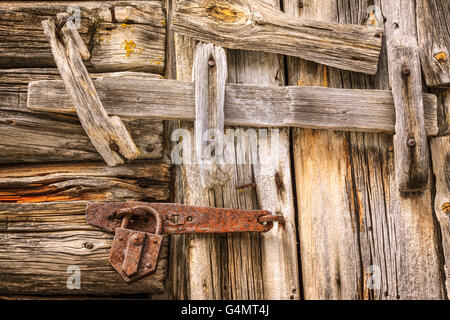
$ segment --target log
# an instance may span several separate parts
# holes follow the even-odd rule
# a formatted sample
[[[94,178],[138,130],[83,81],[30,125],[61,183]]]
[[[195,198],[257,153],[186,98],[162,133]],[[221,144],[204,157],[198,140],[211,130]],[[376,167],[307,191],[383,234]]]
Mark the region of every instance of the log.
[[[228,74],[227,69],[226,53],[223,49],[212,44],[198,43],[196,49],[194,56],[193,69],[193,80],[195,84],[195,122],[194,126],[195,152],[197,152],[199,163],[199,171],[202,187],[210,189],[224,185],[229,180],[232,178],[232,170],[231,165],[226,164],[225,153],[224,114],[225,86]]]
[[[140,199],[147,201],[168,201],[170,192],[170,167],[167,163],[160,161],[142,161],[113,168],[100,164],[88,162],[79,163],[18,165],[0,166],[0,203],[25,203],[71,201],[97,201],[101,200],[108,201],[122,201]]]
[[[450,136],[434,137],[430,142],[432,161],[436,182],[436,194],[434,202],[434,207],[436,216],[439,222],[442,238],[442,245],[445,263],[444,267],[446,278],[445,283],[446,285],[447,299],[450,298],[449,294],[450,290]]]
[[[182,193],[179,200],[185,203],[205,204],[218,207],[257,208],[280,211],[287,221],[285,228],[276,227],[269,233],[264,235],[252,234],[241,234],[221,236],[192,236],[188,238],[177,239],[175,246],[170,247],[177,252],[182,252],[189,257],[183,264],[174,265],[173,270],[186,270],[187,276],[174,277],[178,284],[173,284],[175,297],[194,299],[299,299],[294,212],[290,174],[289,141],[289,131],[285,129],[280,132],[280,155],[278,164],[264,149],[258,150],[258,157],[267,160],[254,166],[247,164],[235,165],[234,178],[222,187],[207,191],[202,189],[194,154],[194,162],[183,167],[181,179]],[[227,52],[229,82],[259,83],[269,85],[279,85],[283,82],[282,72],[283,68],[281,56],[257,52],[245,52],[237,50]],[[185,81],[191,79],[191,74],[195,42],[186,36],[176,35],[177,79]],[[284,181],[283,191],[278,193],[274,177],[277,170]],[[251,155],[249,148],[243,148],[236,157],[249,159]],[[257,189],[236,189],[239,185],[256,182]],[[181,127],[193,132],[192,124],[182,123]],[[267,1],[274,6],[278,5],[276,1]],[[275,78],[276,73],[281,76]]]
[[[450,21],[449,15],[450,9],[449,1],[443,0],[418,0],[416,3],[416,9],[417,29],[420,58],[423,71],[427,85],[433,87],[450,85],[450,36],[448,28]]]
[[[228,83],[226,87],[224,112],[226,125],[265,127],[276,127],[287,126],[323,129],[395,133],[395,110],[391,90],[367,90],[292,86],[286,87],[268,86],[253,84],[238,84]],[[120,81],[111,75],[106,75],[94,81],[101,100],[108,114],[129,118],[173,119],[195,121],[195,112],[194,83],[185,81],[142,79],[131,77],[119,77]],[[36,112],[73,114],[75,110],[66,93],[62,81],[37,81],[29,84],[28,109]],[[423,94],[427,135],[434,135],[438,132],[436,111],[437,101],[435,95]]]
[[[293,129],[293,154],[298,205],[298,217],[303,289],[304,299],[373,299],[377,300],[418,299],[443,299],[443,292],[437,232],[433,219],[433,211],[431,205],[431,194],[429,190],[411,197],[404,197],[396,186],[392,136],[382,134],[353,132],[349,133],[304,129]],[[373,77],[337,70],[298,59],[288,58],[288,84],[311,85],[366,89],[374,88],[389,89],[386,51],[380,54],[380,68],[377,76]],[[366,23],[370,1],[363,1],[349,7],[346,1],[303,0],[301,9],[297,0],[284,0],[284,9],[294,16],[346,23]]]
[[[358,26],[307,20],[294,19],[283,13],[269,4],[256,0],[243,1],[239,0],[228,1],[220,0],[181,0],[177,5],[171,28],[175,31],[196,38],[205,42],[211,42],[227,48],[252,50],[283,54],[300,57],[304,59],[348,70],[373,74],[377,72],[378,59],[381,48],[382,36],[382,30],[378,28],[370,28]]]
[[[43,33],[41,21],[46,19],[55,17],[57,13],[73,11],[77,16],[78,7],[80,11],[80,27],[79,32],[85,43],[89,44],[91,59],[85,62],[90,72],[126,71],[128,70],[152,72],[162,74],[164,70],[165,17],[161,1],[113,1],[106,3],[92,1],[88,2],[42,2],[28,3],[0,2],[0,64],[4,68],[15,68],[38,67],[42,68],[55,67],[50,47]],[[115,4],[115,16],[118,23],[112,23],[109,6]]]
[[[0,291],[1,295],[25,294],[36,295],[109,295],[133,293],[150,293],[163,291],[167,265],[167,241],[165,241],[161,250],[156,272],[147,278],[130,285],[126,284],[120,276],[108,263],[108,258],[113,236],[87,224],[85,220],[86,201],[69,201],[65,202],[30,203],[22,204],[0,204],[0,267],[2,271],[0,275]],[[80,289],[69,289],[67,285],[70,276],[74,274],[70,266],[77,266],[81,272]]]
[[[139,157],[140,153],[124,124],[118,116],[109,117],[101,102],[91,78],[82,61],[82,58],[89,58],[89,52],[78,33],[75,26],[72,21],[67,21],[58,33],[54,20],[45,20],[43,23],[44,31],[52,48],[52,52],[60,74],[70,98],[76,109],[78,117],[83,128],[97,151],[108,165],[113,166],[124,163],[124,160],[133,160]],[[58,14],[58,23],[61,24],[66,14]]]
[[[422,83],[419,53],[415,29],[416,25],[414,2],[407,0],[394,1],[387,1],[384,9],[387,16],[386,31],[389,73],[396,113],[396,126],[394,140],[394,147],[396,163],[396,168],[399,190],[403,192],[412,192],[423,191],[427,186],[429,171],[428,146],[424,124],[424,112],[422,92]]]

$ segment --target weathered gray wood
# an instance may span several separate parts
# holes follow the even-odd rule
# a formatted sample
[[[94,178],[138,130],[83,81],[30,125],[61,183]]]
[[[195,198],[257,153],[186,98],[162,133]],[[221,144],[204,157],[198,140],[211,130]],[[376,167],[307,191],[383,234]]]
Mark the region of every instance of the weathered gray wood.
[[[146,292],[162,292],[167,270],[167,240],[163,244],[158,263],[156,273],[147,278],[130,285],[126,284],[120,276],[108,263],[108,258],[113,236],[87,224],[85,218],[86,201],[70,201],[65,202],[30,203],[22,204],[0,204],[0,267],[2,271],[0,275],[0,293],[4,295],[19,294],[64,295],[107,295]],[[67,280],[74,271],[67,271],[69,266],[79,266],[81,273],[81,288],[71,290],[67,288]]]
[[[441,270],[436,226],[434,222],[430,189],[410,197],[403,197],[396,184],[392,137],[388,135],[353,132],[349,133],[303,129],[294,129],[293,142],[299,224],[299,235],[304,299],[443,299]],[[370,88],[389,89],[387,72],[386,53],[382,51],[379,71],[375,77],[337,70],[298,59],[288,59],[288,84],[331,86],[341,88]],[[368,8],[373,1],[303,0],[301,9],[298,0],[286,0],[283,7],[293,15],[345,23],[366,23]],[[374,4],[383,9],[379,0]],[[381,282],[373,282],[378,276]]]
[[[80,163],[17,165],[4,166],[0,167],[0,203],[22,203],[41,202],[74,201],[80,200],[91,201],[123,201],[137,199],[148,201],[168,201],[170,193],[170,166],[166,163],[159,161],[140,162],[112,168],[98,163],[85,162]],[[37,224],[37,228],[42,227]]]
[[[422,91],[422,83],[419,52],[416,35],[415,3],[408,0],[384,1],[383,8],[386,15],[386,32],[389,72],[396,113],[396,133],[394,138],[397,180],[401,192],[412,192],[425,190],[428,179],[429,172],[428,147],[425,130]]]
[[[369,90],[341,89],[317,87],[299,87],[295,86],[283,87],[228,83],[226,87],[224,113],[226,125],[266,127],[278,127],[285,126],[343,130],[394,133],[395,123],[395,112],[392,94],[389,90]],[[195,85],[191,82],[182,81],[141,79],[125,76],[119,78],[106,75],[94,81],[101,100],[108,113],[122,117],[133,118],[171,119],[195,121],[195,100],[194,95]],[[73,105],[65,92],[61,81],[37,81],[29,84],[28,109],[41,112],[60,113],[75,113]],[[434,135],[438,132],[436,111],[437,101],[435,95],[423,94],[427,135]]]
[[[43,67],[55,67],[50,47],[42,31],[42,20],[55,17],[57,13],[68,12],[70,6],[79,7],[81,20],[79,32],[85,43],[89,44],[92,58],[86,64],[90,71],[101,72],[130,70],[163,73],[164,67],[165,17],[161,1],[111,1],[107,3],[102,3],[94,1],[76,2],[8,2],[0,3],[0,64],[4,68]],[[112,23],[109,6],[115,4],[115,15],[118,23]]]
[[[449,59],[450,55],[450,3],[446,0],[416,0],[416,7],[417,31],[420,51],[421,64],[427,85],[432,87],[439,86],[446,86],[450,85],[450,63]]]
[[[450,285],[450,136],[435,137],[430,141],[433,168],[436,179],[436,194],[434,206],[435,212],[440,225],[442,240],[442,245],[444,253],[445,265],[447,299],[449,299]]]
[[[344,69],[372,74],[377,72],[378,57],[381,49],[382,30],[377,28],[370,29],[366,27],[295,19],[291,18],[277,9],[264,2],[256,0],[243,1],[239,0],[228,1],[218,0],[180,0],[177,6],[171,27],[174,31],[194,37],[206,42],[212,42],[227,48],[253,50],[290,55]]]
[[[198,156],[200,178],[203,187],[210,189],[224,185],[231,178],[232,170],[231,165],[226,164],[225,153],[224,114],[225,86],[228,74],[227,69],[226,53],[222,48],[212,44],[198,43],[194,54],[193,71],[193,80],[195,83],[195,119],[194,128],[195,150]]]
[[[72,21],[67,21],[60,33],[64,43],[63,45],[56,34],[56,27],[54,21],[46,19],[43,23],[44,31],[50,43],[55,61],[69,96],[76,109],[78,117],[86,133],[89,137],[92,143],[108,165],[113,166],[124,163],[123,158],[130,160],[136,159],[140,153],[134,142],[120,118],[116,116],[110,118],[103,107],[94,85],[81,59],[80,51],[86,53],[84,46],[80,37],[75,36],[77,33]],[[58,20],[62,21],[61,15]]]
[[[295,226],[290,169],[289,146],[289,130],[282,130],[279,140],[282,147],[278,163],[266,153],[267,149],[257,151],[258,159],[268,160],[253,166],[248,163],[235,166],[234,178],[222,187],[207,191],[202,188],[196,163],[185,165],[182,171],[182,189],[183,193],[181,201],[192,204],[207,204],[220,207],[255,208],[259,207],[281,212],[287,221],[285,228],[276,228],[266,235],[251,234],[229,235],[225,237],[215,236],[194,236],[177,242],[177,248],[189,256],[184,267],[188,274],[177,279],[180,283],[176,288],[175,293],[191,299],[298,299],[299,295],[295,235]],[[257,52],[236,51],[227,51],[229,82],[260,83],[270,85],[280,85],[283,81],[283,61],[281,56]],[[192,65],[195,42],[185,36],[177,35],[176,40],[177,76],[179,80],[190,80]],[[285,186],[281,195],[277,190],[274,178],[276,170],[283,177]],[[257,190],[249,189],[236,190],[236,187],[253,181],[258,184]],[[238,158],[250,159],[251,153],[248,147],[236,152]],[[192,125],[181,122],[181,127],[192,131]],[[276,7],[278,1],[266,1]],[[183,291],[183,281],[188,283]]]

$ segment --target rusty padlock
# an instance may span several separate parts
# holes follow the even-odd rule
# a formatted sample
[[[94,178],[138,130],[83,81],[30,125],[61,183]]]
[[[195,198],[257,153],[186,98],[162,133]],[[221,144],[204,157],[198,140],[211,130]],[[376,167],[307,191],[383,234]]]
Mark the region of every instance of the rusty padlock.
[[[116,231],[109,258],[109,262],[113,267],[122,277],[128,283],[133,282],[155,271],[158,259],[163,238],[163,223],[161,215],[153,208],[146,206],[136,206],[129,208],[124,208],[117,211],[116,218],[123,217],[121,225]],[[142,218],[148,214],[154,215],[156,222],[156,230],[154,234],[137,230],[127,229],[128,223],[131,217],[138,216]]]

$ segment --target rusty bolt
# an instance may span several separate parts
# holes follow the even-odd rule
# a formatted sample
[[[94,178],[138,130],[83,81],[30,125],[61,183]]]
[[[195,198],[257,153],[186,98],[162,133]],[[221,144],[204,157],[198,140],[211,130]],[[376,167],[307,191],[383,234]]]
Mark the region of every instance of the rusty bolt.
[[[409,68],[406,66],[404,66],[401,71],[402,76],[404,77],[408,77],[410,74],[411,73]]]
[[[154,244],[157,244],[158,242],[155,238],[153,241]]]
[[[303,1],[299,1],[299,8],[302,9],[304,5],[303,6]]]
[[[153,146],[149,145],[148,145],[146,149],[146,151],[150,153],[154,151],[154,150]]]
[[[84,245],[85,248],[91,250],[95,247],[94,246],[91,242],[85,242]]]
[[[142,244],[143,240],[143,239],[136,234],[134,236],[133,234],[132,242],[134,246],[140,246]]]
[[[408,146],[412,148],[416,146],[416,142],[414,138],[409,138],[407,142]]]
[[[210,67],[214,67],[215,65],[215,60],[211,58],[211,59],[208,60],[208,64]]]
[[[123,240],[123,236],[121,234],[119,237],[120,242],[121,241]]]
[[[117,23],[117,21],[115,15],[115,6],[113,5],[112,4],[109,8],[109,9],[111,12],[111,20],[113,23]]]
[[[146,266],[146,268],[151,269],[152,268],[152,264],[151,263],[147,263]]]
[[[110,145],[110,149],[116,152],[120,151],[119,150],[119,147],[116,143],[112,142]]]

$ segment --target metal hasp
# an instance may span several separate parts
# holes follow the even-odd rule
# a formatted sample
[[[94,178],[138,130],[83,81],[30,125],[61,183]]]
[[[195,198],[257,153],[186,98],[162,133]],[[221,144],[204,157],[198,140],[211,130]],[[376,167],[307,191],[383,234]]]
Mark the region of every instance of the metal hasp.
[[[276,215],[264,210],[246,210],[222,208],[203,207],[179,204],[165,203],[125,202],[114,202],[110,203],[88,202],[86,209],[86,215],[87,223],[96,226],[105,231],[115,234],[109,258],[109,262],[127,283],[131,283],[148,275],[155,271],[164,234],[207,233],[256,232],[266,232],[272,229],[274,221],[284,225],[285,221],[284,217]]]

